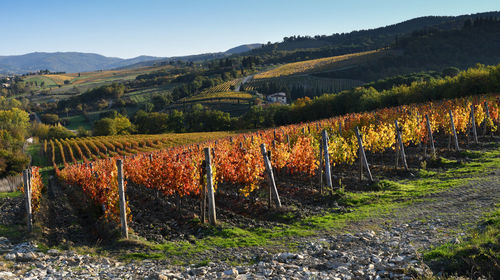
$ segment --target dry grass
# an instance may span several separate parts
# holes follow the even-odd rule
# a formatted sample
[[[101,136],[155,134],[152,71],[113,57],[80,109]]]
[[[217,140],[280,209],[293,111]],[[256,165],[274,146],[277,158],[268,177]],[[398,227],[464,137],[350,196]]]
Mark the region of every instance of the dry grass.
[[[73,80],[76,76],[76,74],[64,74],[58,75],[60,74],[52,75],[54,74],[51,74],[47,75],[41,75],[48,78],[52,80],[58,85],[63,85],[65,80],[69,80],[69,81]]]
[[[333,66],[340,66],[344,64],[351,64],[354,62],[359,62],[359,59],[365,59],[371,55],[377,53],[381,53],[381,50],[376,50],[374,51],[369,51],[357,53],[338,56],[316,59],[285,64],[274,69],[264,72],[258,74],[254,76],[254,79],[266,79],[305,73],[316,72],[327,70]]]
[[[231,86],[235,86],[234,87],[242,80],[238,78],[238,79],[231,80],[215,86],[207,89],[202,93],[208,93],[223,92],[227,92],[231,90]]]

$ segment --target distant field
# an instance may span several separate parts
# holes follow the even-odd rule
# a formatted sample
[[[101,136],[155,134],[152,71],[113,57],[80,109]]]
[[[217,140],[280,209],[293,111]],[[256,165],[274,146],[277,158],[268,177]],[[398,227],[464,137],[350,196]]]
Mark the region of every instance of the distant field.
[[[321,93],[333,93],[363,85],[365,83],[359,80],[345,79],[336,79],[316,77],[307,75],[299,75],[295,76],[291,76],[281,77],[270,79],[260,79],[252,80],[246,84],[245,84],[243,88],[248,91],[261,91],[261,88],[265,87],[267,83],[271,82],[281,87],[287,87],[290,89],[294,87],[301,87],[305,89],[317,89],[321,91]]]
[[[68,80],[71,81],[77,76],[74,74],[63,74],[61,75],[43,75],[43,77],[49,78],[57,84],[60,85],[64,85],[64,81]]]
[[[53,164],[74,163],[86,160],[95,160],[99,158],[107,158],[110,156],[125,155],[129,155],[152,152],[157,150],[175,146],[196,143],[222,138],[237,134],[238,132],[226,132],[207,132],[170,134],[148,135],[130,135],[108,136],[101,136],[93,137],[46,140],[42,144],[42,150],[48,160],[45,162],[50,165]]]
[[[358,64],[364,60],[371,58],[376,54],[380,54],[384,51],[376,50],[378,51],[369,51],[357,53],[338,56],[317,59],[285,64],[274,69],[257,74],[254,77],[255,80],[262,79],[266,79],[302,74],[325,71],[335,68],[344,67],[355,64]]]
[[[244,92],[225,91],[227,92],[207,92],[191,97],[183,99],[180,101],[193,101],[203,99],[212,98],[216,99],[217,98],[223,98],[227,97],[234,98],[244,98],[249,99],[253,97],[251,94]]]
[[[138,103],[142,103],[151,99],[152,96],[156,94],[163,94],[169,92],[173,86],[169,85],[165,86],[162,86],[152,87],[136,91],[126,93],[124,96],[129,98],[134,101]]]
[[[43,87],[56,87],[59,85],[53,80],[45,76],[35,75],[37,76],[29,76],[23,77],[23,80],[26,82],[34,83],[35,84],[39,87],[41,87],[42,83],[44,84]]]
[[[188,111],[196,104],[200,104],[207,108],[222,111],[230,114],[233,116],[240,116],[249,110],[250,106],[254,104],[254,98],[255,96],[245,92],[214,92],[212,93],[204,93],[188,98],[183,99],[165,108],[166,111],[175,110]]]
[[[164,66],[160,67],[147,67],[118,70],[99,71],[91,72],[84,72],[80,73],[80,76],[75,78],[73,84],[77,85],[92,82],[97,82],[117,80],[130,80],[134,79],[139,75],[161,70],[168,68],[173,66]]]
[[[240,78],[232,80],[231,80],[215,86],[207,89],[202,93],[206,93],[223,92],[227,92],[230,91],[232,86],[235,87],[240,83],[242,79]]]
[[[91,72],[71,73],[59,75],[53,75],[33,76],[25,79],[44,79],[46,82],[46,88],[49,83],[52,88],[52,93],[57,94],[64,93],[70,91],[75,87],[81,92],[84,92],[90,89],[115,82],[124,82],[134,80],[139,75],[145,74],[166,69],[174,66],[166,65],[168,66],[154,67],[146,67],[129,69],[119,70],[97,71]],[[64,80],[70,80],[70,85],[64,85]]]
[[[75,130],[81,127],[87,130],[91,130],[93,128],[92,127],[91,123],[87,121],[85,117],[82,115],[74,115],[76,116],[64,117],[62,119],[69,122],[67,126],[65,127],[71,130]]]

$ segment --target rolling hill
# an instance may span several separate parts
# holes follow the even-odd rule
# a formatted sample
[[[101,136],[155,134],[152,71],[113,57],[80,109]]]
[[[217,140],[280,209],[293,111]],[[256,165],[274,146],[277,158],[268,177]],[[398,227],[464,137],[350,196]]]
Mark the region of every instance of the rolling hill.
[[[285,37],[283,41],[265,45],[242,54],[246,55],[259,56],[264,64],[272,64],[293,62],[359,52],[384,48],[393,45],[399,38],[403,37],[426,30],[450,31],[462,28],[466,22],[484,18],[500,18],[500,11],[492,11],[483,13],[455,16],[428,16],[416,18],[379,28],[364,30],[358,30],[346,33],[338,33],[330,35],[302,36],[295,36]]]
[[[37,52],[22,55],[6,56],[0,56],[0,73],[20,73],[33,72],[44,69],[47,69],[53,72],[69,72],[67,73],[92,71],[106,69],[110,69],[145,61],[158,59],[158,57],[142,56],[130,59],[124,59],[113,57],[108,57],[92,53],[66,52],[47,53],[43,52]]]
[[[65,72],[70,73],[95,71],[99,70],[120,69],[159,65],[178,60],[185,61],[202,61],[220,58],[239,53],[248,51],[261,46],[263,44],[249,44],[235,47],[223,52],[174,57],[166,57],[140,56],[133,58],[125,59],[114,57],[107,57],[102,55],[91,53],[69,52],[58,52],[54,53],[40,52],[29,53],[22,55],[0,56],[0,74],[20,74],[47,69],[53,72]]]

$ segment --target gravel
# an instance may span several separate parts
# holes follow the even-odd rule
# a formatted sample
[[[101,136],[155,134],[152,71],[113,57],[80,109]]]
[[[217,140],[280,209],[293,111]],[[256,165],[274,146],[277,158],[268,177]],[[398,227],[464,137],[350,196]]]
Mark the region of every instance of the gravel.
[[[366,220],[349,224],[344,233],[297,238],[292,241],[300,245],[292,252],[286,250],[270,253],[264,248],[226,248],[220,250],[220,254],[233,256],[230,260],[248,260],[246,265],[236,266],[227,261],[215,261],[202,266],[193,265],[183,266],[173,265],[166,260],[150,260],[122,262],[113,258],[84,255],[71,251],[61,251],[54,249],[42,253],[32,241],[14,244],[4,236],[0,238],[0,279],[216,279],[221,278],[236,279],[412,279],[439,273],[439,269],[432,271],[422,258],[421,251],[446,242],[461,243],[466,237],[466,233],[472,226],[476,225],[483,212],[491,211],[500,197],[500,171],[496,170],[477,181],[428,196],[383,217]]]

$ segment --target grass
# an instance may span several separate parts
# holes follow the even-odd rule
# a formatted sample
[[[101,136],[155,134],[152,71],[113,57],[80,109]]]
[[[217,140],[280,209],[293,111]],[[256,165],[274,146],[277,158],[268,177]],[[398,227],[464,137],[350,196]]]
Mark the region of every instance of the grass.
[[[422,200],[424,195],[439,192],[451,188],[463,185],[468,182],[480,179],[479,177],[492,168],[500,167],[500,154],[499,145],[495,144],[494,149],[487,152],[463,152],[473,159],[469,162],[463,162],[444,160],[439,161],[445,166],[449,166],[448,170],[437,173],[422,170],[416,178],[396,181],[388,180],[379,181],[375,186],[379,191],[352,193],[338,191],[335,195],[340,198],[340,203],[350,207],[354,211],[342,214],[332,213],[324,215],[313,216],[284,225],[271,228],[244,229],[235,227],[227,227],[223,224],[218,227],[208,227],[210,233],[207,237],[190,242],[186,241],[178,242],[167,242],[163,244],[157,244],[146,242],[144,245],[155,252],[151,254],[124,254],[123,259],[164,258],[169,258],[173,256],[187,256],[188,261],[197,261],[188,257],[209,250],[217,250],[217,248],[261,246],[272,247],[286,247],[293,250],[296,245],[289,241],[302,236],[312,236],[321,233],[333,233],[344,230],[348,223],[382,216],[397,208],[403,207]],[[497,219],[494,223],[496,225],[500,224],[500,210]]]
[[[221,92],[227,92],[231,90],[231,87],[235,87],[243,80],[240,78],[236,79],[234,79],[220,84],[210,88],[206,89],[202,94],[207,94]]]
[[[227,91],[225,92],[213,92],[198,94],[198,95],[183,99],[182,101],[193,101],[201,99],[212,98],[225,98],[223,97],[240,98],[251,99],[253,96],[251,94],[243,92],[239,92]]]
[[[469,275],[472,272],[478,272],[482,275],[488,275],[493,276],[498,279],[500,275],[500,204],[498,204],[495,211],[486,215],[481,222],[481,227],[472,231],[466,239],[459,243],[447,243],[424,253],[424,259],[431,262],[435,265],[439,265],[446,273],[461,274]]]
[[[22,196],[23,194],[23,193],[19,191],[14,191],[16,192],[0,192],[0,199],[8,198],[12,198]]]
[[[16,224],[10,225],[4,225],[0,224],[0,236],[2,236],[8,238],[9,240],[14,242],[24,240],[22,239],[26,237],[27,231],[26,233],[26,228],[27,227]],[[0,192],[0,199],[9,198],[19,197],[23,195],[23,193],[19,191],[15,191],[17,192]]]
[[[76,115],[62,118],[64,120],[68,121],[68,123],[65,127],[71,130],[75,130],[81,127],[87,130],[93,129],[92,128],[92,124],[86,120],[84,116],[81,113],[80,115]]]
[[[32,160],[32,165],[37,166],[45,166],[49,165],[49,162],[47,158],[42,156],[41,153],[42,145],[44,144],[38,143],[34,144],[32,144],[27,147],[27,153],[31,156]]]
[[[283,87],[293,88],[294,87],[315,88],[319,89],[323,92],[339,92],[345,89],[349,89],[365,84],[361,81],[349,79],[337,79],[325,78],[317,77],[309,75],[297,75],[293,76],[289,76],[273,78],[272,83],[278,85],[278,88]],[[270,81],[267,79],[254,79],[247,83],[243,87],[244,89],[250,91],[258,91],[266,87],[266,85]]]
[[[471,231],[468,236],[458,243],[447,243],[432,249],[424,253],[424,259],[439,267],[448,273],[467,275],[474,273],[478,273],[495,278],[500,277],[500,204],[497,204],[494,211],[485,215],[482,219],[478,228]],[[451,170],[447,175],[451,177],[477,173],[486,168],[500,167],[500,154],[497,150],[492,152],[487,152],[491,155],[484,157],[481,153],[468,151],[462,153],[470,158],[481,159],[481,163],[478,162],[469,164],[465,167],[461,167]]]
[[[378,54],[383,53],[380,51],[367,51],[358,53],[336,56],[323,58],[290,63],[283,65],[271,70],[260,73],[254,76],[254,79],[267,79],[306,73],[328,70],[332,67],[340,67],[348,65],[352,65],[354,63],[359,63],[361,59],[361,61],[365,61],[370,58],[371,58],[373,54]]]
[[[44,84],[43,88],[53,87],[57,87],[58,85],[55,81],[47,77],[39,75],[34,75],[36,76],[29,76],[23,79],[27,82],[37,83],[38,87],[41,87],[42,81]]]
[[[7,238],[12,242],[14,242],[19,241],[26,237],[27,232],[25,226],[17,225],[0,225],[0,236],[6,237]]]
[[[63,75],[57,74],[59,75],[53,74],[49,74],[51,75],[44,75],[42,76],[50,79],[55,83],[58,85],[63,85],[65,80],[72,81],[75,77],[75,75]]]

